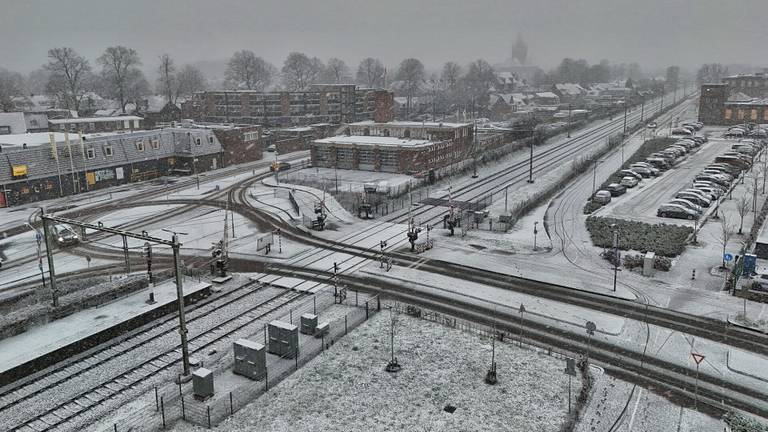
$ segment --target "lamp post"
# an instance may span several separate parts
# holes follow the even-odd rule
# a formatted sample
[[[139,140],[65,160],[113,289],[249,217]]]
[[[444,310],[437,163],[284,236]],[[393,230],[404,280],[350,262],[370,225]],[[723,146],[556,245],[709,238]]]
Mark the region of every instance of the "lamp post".
[[[614,229],[613,233],[614,235],[613,241],[614,255],[614,272],[613,287],[613,291],[616,292],[617,288],[617,282],[618,266],[620,261],[620,257],[618,247],[618,231],[616,228],[616,224],[611,224]]]
[[[567,137],[570,138],[571,136],[571,103],[569,103],[568,106],[568,124]]]
[[[537,249],[537,233],[538,233],[537,229],[538,221],[534,222],[534,231],[533,229],[534,239],[533,250],[536,251]]]
[[[526,181],[529,183],[533,183],[534,181],[532,176],[533,164],[533,151],[535,135],[535,126],[530,129],[531,134],[530,141],[530,148],[529,171],[529,179]]]

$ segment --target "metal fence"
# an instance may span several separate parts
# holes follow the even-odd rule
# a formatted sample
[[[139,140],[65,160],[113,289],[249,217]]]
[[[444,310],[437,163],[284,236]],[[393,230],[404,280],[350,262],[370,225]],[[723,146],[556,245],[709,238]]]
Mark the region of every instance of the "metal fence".
[[[155,431],[165,429],[178,420],[183,420],[209,428],[215,426],[225,419],[268,391],[292,373],[315,357],[380,310],[379,296],[370,297],[351,290],[343,304],[352,307],[350,311],[330,321],[328,332],[322,336],[300,335],[298,355],[290,358],[267,354],[266,377],[215,394],[215,396],[205,401],[197,401],[191,393],[191,389],[176,383],[154,388],[154,404],[133,412],[131,416],[117,421],[101,432],[124,432]],[[287,322],[297,323],[301,314],[322,312],[335,303],[336,298],[333,293],[326,291],[318,294],[276,319]],[[233,361],[228,361],[224,367],[220,367],[218,372],[228,369]],[[265,323],[264,336],[266,341],[267,327]]]

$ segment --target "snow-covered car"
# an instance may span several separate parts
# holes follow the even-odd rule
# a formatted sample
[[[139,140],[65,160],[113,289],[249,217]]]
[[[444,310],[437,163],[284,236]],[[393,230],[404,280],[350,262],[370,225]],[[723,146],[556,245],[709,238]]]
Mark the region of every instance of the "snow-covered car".
[[[675,204],[680,205],[694,211],[699,215],[703,212],[703,208],[697,204],[687,199],[681,198],[676,198],[669,201],[669,204]]]
[[[619,196],[625,193],[626,191],[626,187],[620,184],[616,183],[612,183],[607,186],[605,190],[609,191],[613,197]]]
[[[692,220],[697,218],[697,214],[696,212],[678,204],[663,204],[658,208],[657,212],[657,216],[661,217],[678,218]]]
[[[610,192],[606,190],[600,190],[595,193],[593,200],[594,202],[602,204],[606,204],[610,202],[611,200],[611,192]]]
[[[629,169],[619,170],[619,174],[623,177],[630,176],[628,177],[633,177],[639,180],[640,180],[644,177],[641,174],[633,170]]]
[[[712,201],[701,191],[693,189],[687,189],[677,193],[674,198],[680,198],[687,199],[703,207],[709,207]]]
[[[649,171],[651,176],[657,176],[660,174],[660,170],[654,166],[648,163],[644,162],[637,162],[630,165],[630,169],[637,171],[636,167],[637,168],[642,168]]]
[[[647,124],[647,128],[652,129],[658,128],[657,127],[657,123],[655,122],[650,122]]]
[[[626,176],[621,179],[621,180],[620,184],[628,188],[632,188],[636,186],[639,182],[639,181],[636,177],[630,176]]]

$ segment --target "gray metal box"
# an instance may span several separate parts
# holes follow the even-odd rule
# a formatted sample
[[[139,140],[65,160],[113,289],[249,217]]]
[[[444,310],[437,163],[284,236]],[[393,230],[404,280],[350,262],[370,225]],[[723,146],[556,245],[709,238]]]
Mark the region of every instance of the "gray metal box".
[[[233,345],[235,361],[234,362],[233,373],[241,375],[255,380],[259,380],[265,376],[266,370],[266,351],[264,345],[244,339],[238,339]]]
[[[277,355],[281,357],[294,358],[298,352],[298,327],[294,325],[280,321],[273,321],[268,324],[269,353]]]
[[[204,368],[199,368],[193,372],[192,376],[193,380],[193,393],[196,398],[204,400],[210,397],[214,394],[214,383],[212,371]]]
[[[315,337],[320,338],[327,335],[329,331],[329,323],[327,322],[323,322],[318,325],[316,329],[315,336]]]
[[[301,333],[310,335],[314,334],[318,323],[318,319],[317,315],[311,314],[303,314],[300,319],[301,327]]]

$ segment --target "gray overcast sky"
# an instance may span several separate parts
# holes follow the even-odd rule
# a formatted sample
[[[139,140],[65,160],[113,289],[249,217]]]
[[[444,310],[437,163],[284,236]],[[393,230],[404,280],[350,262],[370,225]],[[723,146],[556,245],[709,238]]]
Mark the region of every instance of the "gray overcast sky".
[[[376,1],[314,0],[299,1],[285,0],[130,0],[126,1],[92,0],[4,0],[0,13],[0,67],[27,72],[45,63],[47,49],[56,46],[71,46],[92,61],[109,45],[122,44],[138,50],[147,70],[153,71],[160,53],[168,52],[180,63],[226,59],[237,49],[250,49],[279,67],[289,51],[301,51],[324,60],[332,56],[342,57],[354,68],[362,57],[376,56],[392,67],[405,57],[418,57],[429,67],[437,67],[449,59],[464,62],[483,57],[493,63],[505,59],[518,32],[528,41],[530,61],[548,68],[564,57],[585,58],[591,63],[607,58],[613,62],[638,61],[646,69],[674,64],[692,68],[704,62],[766,64],[768,30],[764,23],[768,13],[768,0],[472,0],[380,0]]]

